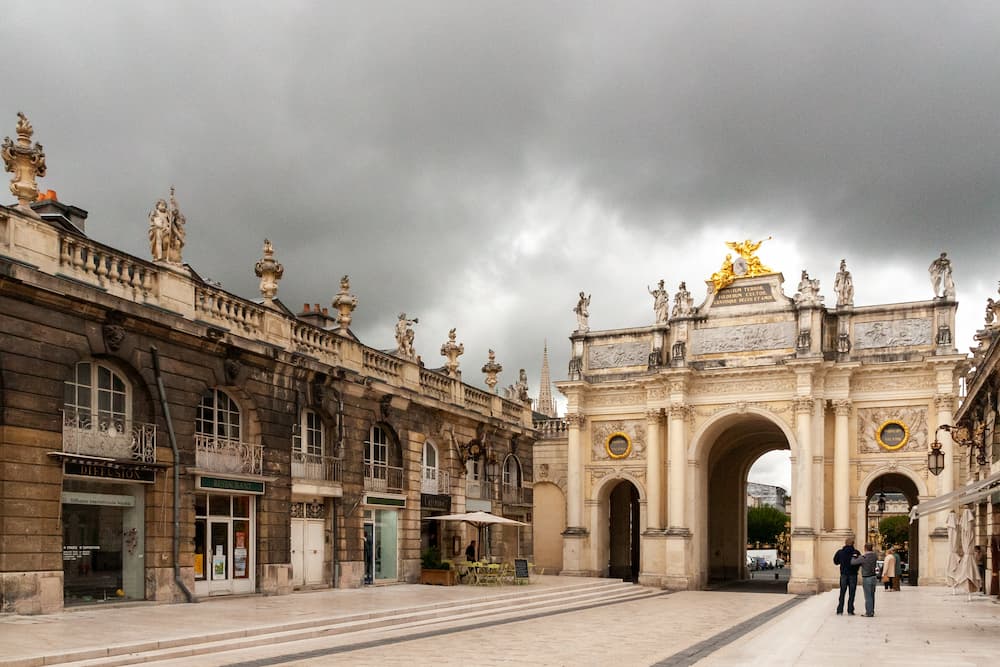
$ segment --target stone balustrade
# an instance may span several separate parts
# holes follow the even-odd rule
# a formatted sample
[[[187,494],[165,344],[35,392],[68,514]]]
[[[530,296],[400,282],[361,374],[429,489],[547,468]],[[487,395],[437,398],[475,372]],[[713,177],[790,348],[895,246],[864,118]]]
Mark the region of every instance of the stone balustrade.
[[[568,422],[564,419],[556,418],[533,422],[534,427],[539,433],[539,437],[544,438],[558,438],[565,437],[568,429]]]
[[[374,379],[488,416],[499,417],[509,422],[530,428],[530,407],[465,384],[444,374],[419,367],[416,362],[370,348],[352,339],[302,321],[274,307],[268,307],[234,295],[215,285],[206,284],[184,266],[152,262],[118,251],[80,235],[23,214],[15,209],[5,208],[0,211],[0,248],[5,257],[14,260],[14,272],[37,271],[57,278],[70,279],[78,285],[92,287],[112,296],[136,303],[154,305],[175,316],[207,324],[231,333],[260,341],[275,348],[310,356],[325,364],[342,367]]]

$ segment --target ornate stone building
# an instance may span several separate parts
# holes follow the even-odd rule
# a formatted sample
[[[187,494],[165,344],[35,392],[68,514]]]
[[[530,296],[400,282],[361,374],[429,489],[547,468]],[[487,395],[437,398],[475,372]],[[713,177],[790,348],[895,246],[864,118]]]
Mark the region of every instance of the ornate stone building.
[[[615,576],[674,589],[702,588],[714,582],[745,577],[747,474],[752,463],[765,451],[791,450],[791,592],[811,592],[835,586],[839,578],[830,557],[848,535],[866,535],[866,498],[880,489],[904,494],[911,506],[956,488],[965,478],[955,446],[944,434],[944,453],[949,465],[939,478],[927,473],[928,446],[938,425],[952,423],[967,359],[952,343],[956,308],[949,264],[944,256],[932,267],[934,297],[923,302],[855,307],[852,278],[843,261],[836,282],[837,306],[827,307],[816,280],[803,271],[795,296],[785,295],[783,276],[763,265],[756,253],[762,242],[728,243],[735,252],[706,283],[708,294],[698,307],[682,282],[667,320],[638,328],[592,331],[585,318],[591,300],[581,293],[567,379],[556,384],[568,401],[566,419],[538,422],[540,437],[535,449],[536,515],[558,518],[534,523],[536,563],[570,574]],[[942,582],[947,537],[935,517],[915,522],[910,539],[912,581]],[[663,319],[661,302],[651,319]]]
[[[151,260],[128,255],[85,234],[86,211],[59,202],[52,191],[40,201],[34,178],[44,174],[44,155],[29,143],[31,126],[21,117],[18,144],[4,142],[3,158],[15,177],[16,206],[0,206],[0,611],[50,612],[71,604],[110,599],[173,601],[245,592],[286,593],[297,587],[356,587],[367,583],[417,580],[423,550],[435,546],[446,559],[460,555],[470,536],[463,525],[429,520],[430,516],[478,509],[530,521],[533,430],[529,402],[509,400],[462,382],[454,329],[442,348],[445,368],[427,369],[413,353],[413,319],[400,316],[395,354],[362,344],[348,327],[357,302],[345,275],[330,310],[315,306],[293,314],[276,296],[284,270],[268,240],[253,270],[260,279],[260,299],[249,300],[202,279],[182,258],[183,248],[197,233],[198,221],[188,226],[172,194],[136,225],[136,234],[149,234]],[[503,556],[532,555],[531,534],[528,530],[489,533],[489,550]]]

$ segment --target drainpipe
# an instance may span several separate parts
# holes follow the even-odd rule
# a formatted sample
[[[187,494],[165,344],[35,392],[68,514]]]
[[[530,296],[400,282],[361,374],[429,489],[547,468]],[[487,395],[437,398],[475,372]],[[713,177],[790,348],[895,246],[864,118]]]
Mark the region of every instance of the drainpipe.
[[[172,539],[174,581],[184,594],[189,603],[198,602],[197,598],[185,585],[180,575],[179,557],[180,543],[179,455],[174,431],[162,379],[157,348],[151,345],[150,350],[152,358],[157,388],[165,418],[173,459],[173,541]]]
[[[332,588],[338,588],[338,574],[340,565],[339,558],[339,553],[337,511],[338,501],[335,497],[332,502],[332,515],[331,519],[332,539],[333,546],[332,551]],[[338,430],[337,447],[342,459],[345,451],[344,436],[344,425],[343,421],[344,409],[342,395],[340,392],[331,386],[330,388],[336,397],[338,402]]]

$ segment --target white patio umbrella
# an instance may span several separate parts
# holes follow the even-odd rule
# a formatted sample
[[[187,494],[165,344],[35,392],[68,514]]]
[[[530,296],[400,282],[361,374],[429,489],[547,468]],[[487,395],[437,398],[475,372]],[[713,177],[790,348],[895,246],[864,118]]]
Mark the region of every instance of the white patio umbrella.
[[[975,538],[974,531],[974,516],[970,509],[966,508],[962,514],[960,525],[960,537],[962,552],[956,571],[954,586],[958,589],[967,591],[971,600],[971,593],[978,591],[981,583],[978,568],[973,556]]]
[[[497,524],[501,525],[524,526],[529,524],[493,514],[488,512],[479,511],[469,512],[456,514],[428,517],[430,520],[463,522],[473,526],[477,529],[477,540],[482,544],[479,533],[484,526]],[[485,545],[488,551],[488,544]]]
[[[948,544],[949,552],[948,561],[945,573],[947,584],[952,587],[957,586],[957,579],[961,548],[960,533],[958,523],[955,512],[951,510],[946,520],[946,524],[948,535]]]

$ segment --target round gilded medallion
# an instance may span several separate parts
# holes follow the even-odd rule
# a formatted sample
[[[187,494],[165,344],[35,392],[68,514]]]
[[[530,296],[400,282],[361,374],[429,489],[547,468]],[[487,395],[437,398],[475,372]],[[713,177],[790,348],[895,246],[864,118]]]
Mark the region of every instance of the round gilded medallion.
[[[609,435],[606,441],[605,446],[608,456],[613,459],[620,459],[628,457],[632,450],[632,445],[631,440],[627,434],[622,432],[616,432]]]
[[[903,422],[896,420],[888,420],[879,427],[876,436],[879,446],[886,450],[893,451],[898,450],[905,446],[909,439],[909,431],[907,426]]]

